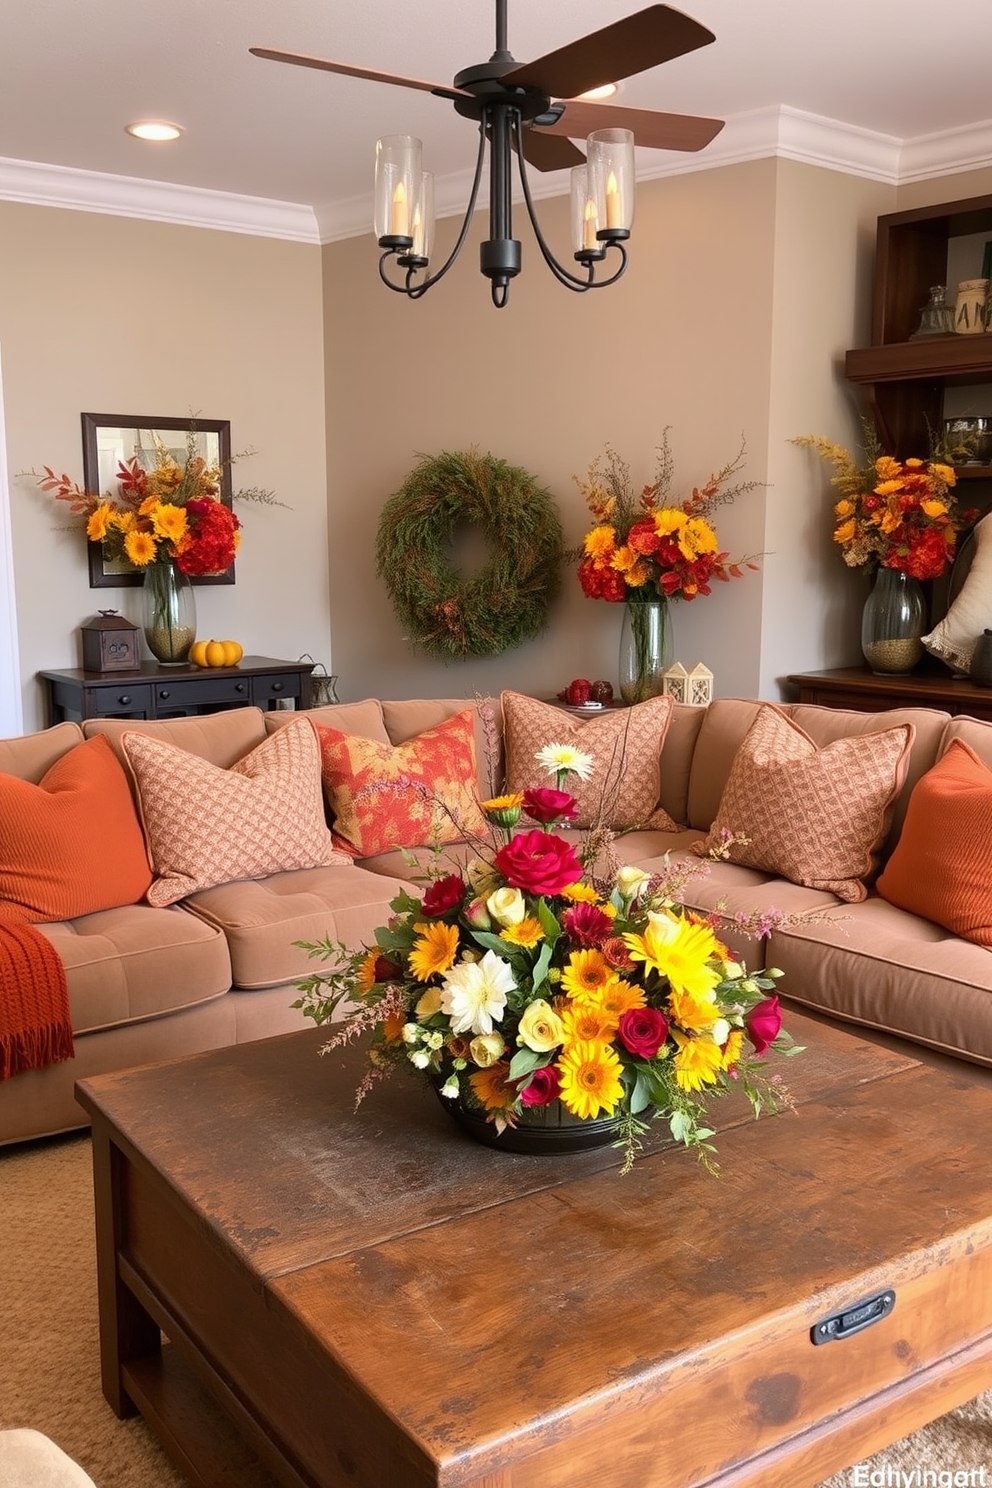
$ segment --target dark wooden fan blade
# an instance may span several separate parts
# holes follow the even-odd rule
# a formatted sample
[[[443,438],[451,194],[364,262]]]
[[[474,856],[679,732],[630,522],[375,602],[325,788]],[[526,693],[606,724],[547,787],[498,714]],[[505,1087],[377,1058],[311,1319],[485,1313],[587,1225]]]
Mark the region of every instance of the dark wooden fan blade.
[[[577,101],[565,103],[564,112],[554,124],[540,127],[542,133],[579,139],[599,129],[608,128],[628,129],[633,133],[636,145],[653,148],[688,152],[700,150],[711,142],[724,126],[723,120]]]
[[[595,87],[631,76],[715,41],[714,34],[691,18],[665,4],[655,4],[506,74],[500,80],[505,85],[525,85],[539,88],[554,98],[572,98]]]
[[[469,96],[462,90],[446,85],[384,72],[377,70],[318,58],[306,55],[259,47],[249,47],[249,53],[261,58],[330,72],[343,75],[377,81],[433,93],[443,97],[454,98]]]
[[[524,158],[529,165],[542,172],[552,172],[583,164],[586,156],[569,139],[551,135],[548,131],[526,126],[522,132]]]

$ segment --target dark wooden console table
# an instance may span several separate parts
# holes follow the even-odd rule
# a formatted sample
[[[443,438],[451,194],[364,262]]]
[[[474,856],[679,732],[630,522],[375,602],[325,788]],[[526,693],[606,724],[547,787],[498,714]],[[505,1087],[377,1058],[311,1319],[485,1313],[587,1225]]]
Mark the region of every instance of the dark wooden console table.
[[[979,686],[967,679],[938,674],[878,676],[864,666],[789,675],[787,681],[799,690],[799,702],[866,712],[882,711],[905,707],[930,707],[954,714],[964,714],[987,721],[992,721],[992,688]]]
[[[39,674],[47,686],[50,723],[105,717],[152,719],[211,713],[244,706],[256,706],[269,711],[284,699],[292,699],[296,708],[310,708],[312,662],[247,656],[234,668],[199,668],[193,665],[165,666],[146,661],[133,671],[100,673],[82,670],[44,671]]]

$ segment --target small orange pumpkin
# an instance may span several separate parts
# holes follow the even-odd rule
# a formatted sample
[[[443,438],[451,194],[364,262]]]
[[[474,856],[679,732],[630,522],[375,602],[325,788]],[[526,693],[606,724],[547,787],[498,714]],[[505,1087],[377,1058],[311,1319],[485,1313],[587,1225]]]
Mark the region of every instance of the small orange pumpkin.
[[[240,644],[232,640],[217,641],[212,639],[197,641],[190,648],[190,658],[196,666],[207,668],[232,667],[237,665],[243,657],[243,649]]]

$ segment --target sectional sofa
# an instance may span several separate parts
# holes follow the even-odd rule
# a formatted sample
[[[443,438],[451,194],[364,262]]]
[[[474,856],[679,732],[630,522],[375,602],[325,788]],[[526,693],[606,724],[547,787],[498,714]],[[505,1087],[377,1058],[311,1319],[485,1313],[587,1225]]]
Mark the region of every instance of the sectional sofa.
[[[288,728],[316,733],[357,750],[351,807],[381,796],[390,807],[399,787],[368,786],[368,769],[399,758],[421,740],[468,724],[480,796],[524,784],[534,744],[574,736],[580,746],[613,761],[619,804],[646,790],[635,830],[626,816],[603,856],[655,871],[682,868],[686,904],[721,916],[727,942],[750,963],[780,966],[782,994],[807,1008],[992,1069],[992,892],[966,894],[964,910],[944,881],[960,857],[932,821],[947,825],[961,796],[953,772],[948,788],[941,771],[965,759],[971,785],[992,763],[992,725],[923,708],[873,714],[724,698],[699,708],[662,700],[588,719],[511,693],[494,706],[470,699],[368,700],[293,714],[244,709],[201,717],[149,722],[90,720],[0,742],[0,773],[40,785],[57,762],[86,740],[102,734],[127,768],[135,814],[148,833],[153,784],[182,826],[202,838],[225,838],[223,797],[216,784]],[[333,835],[272,872],[257,872],[242,833],[229,833],[238,877],[199,887],[195,873],[136,901],[37,926],[60,954],[67,973],[76,1057],[0,1081],[0,1145],[84,1125],[72,1092],[77,1078],[300,1029],[294,984],[311,966],[297,941],[369,942],[399,887],[416,883],[427,849],[360,851]],[[848,878],[833,859],[853,846],[835,841],[834,825],[843,817],[856,838]],[[295,853],[306,837],[292,827],[282,833]],[[323,811],[319,769],[310,790]],[[164,763],[184,766],[171,784]],[[129,734],[153,741],[139,752]]]

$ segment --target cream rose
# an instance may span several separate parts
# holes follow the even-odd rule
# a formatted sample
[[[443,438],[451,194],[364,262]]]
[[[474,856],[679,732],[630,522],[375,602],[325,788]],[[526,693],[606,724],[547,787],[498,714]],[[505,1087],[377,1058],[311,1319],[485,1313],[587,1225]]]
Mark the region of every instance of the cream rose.
[[[503,887],[491,894],[486,902],[490,914],[501,926],[510,927],[520,924],[526,916],[527,910],[524,897],[518,888]]]
[[[631,865],[625,865],[618,870],[616,877],[616,884],[619,891],[625,899],[633,900],[642,892],[650,877],[647,873]]]
[[[504,1051],[504,1041],[501,1034],[495,1032],[481,1035],[472,1039],[469,1047],[471,1057],[475,1064],[481,1068],[490,1068],[499,1060]]]
[[[518,1028],[518,1042],[535,1052],[547,1052],[563,1043],[564,1039],[564,1028],[560,1018],[550,1005],[542,999],[538,999],[528,1005],[520,1020]]]

